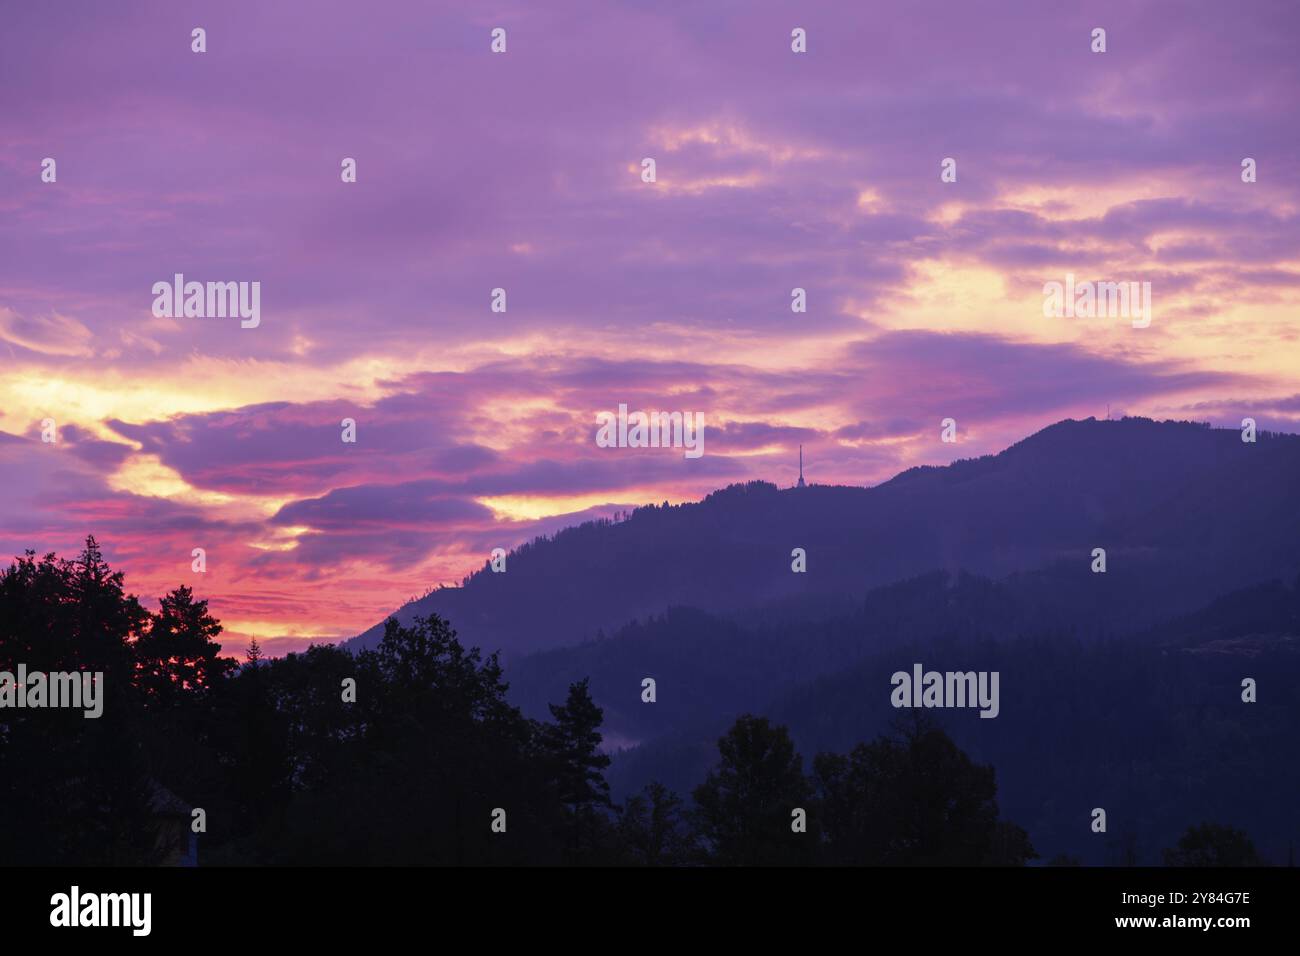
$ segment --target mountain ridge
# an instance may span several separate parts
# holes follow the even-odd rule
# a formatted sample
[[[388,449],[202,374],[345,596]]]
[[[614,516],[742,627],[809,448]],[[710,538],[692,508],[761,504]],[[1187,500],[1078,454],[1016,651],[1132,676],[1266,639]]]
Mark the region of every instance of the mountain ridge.
[[[850,605],[875,587],[939,570],[1011,579],[1086,616],[1091,596],[1113,591],[1104,606],[1153,621],[1255,581],[1300,569],[1300,436],[1262,431],[1256,444],[1242,442],[1238,431],[1189,422],[1091,419],[1059,421],[995,453],[939,466],[914,466],[875,486],[811,485],[800,490],[757,481],[720,488],[696,502],[638,507],[624,521],[589,521],[528,542],[508,554],[505,574],[484,567],[467,577],[462,587],[436,590],[394,612],[401,622],[433,612],[453,621],[466,642],[509,657],[577,643],[674,607],[695,607],[713,614],[758,614],[765,605]],[[1092,548],[1106,547],[1109,567],[1106,577],[1089,575]],[[346,644],[354,649],[373,645],[383,631],[382,621]],[[791,573],[791,551],[800,546],[808,555],[807,574]],[[1184,521],[1187,513],[1203,516],[1200,528]]]

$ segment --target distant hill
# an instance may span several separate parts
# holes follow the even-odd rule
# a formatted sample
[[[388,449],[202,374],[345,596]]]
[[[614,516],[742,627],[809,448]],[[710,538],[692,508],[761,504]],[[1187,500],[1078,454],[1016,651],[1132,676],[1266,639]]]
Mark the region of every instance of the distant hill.
[[[788,726],[806,762],[821,749],[841,752],[883,733],[905,713],[889,704],[890,674],[916,663],[939,670],[998,670],[1002,679],[1000,716],[984,721],[973,711],[932,711],[965,752],[996,767],[1002,813],[1023,825],[1046,856],[1065,852],[1087,863],[1154,862],[1187,826],[1207,820],[1245,827],[1268,858],[1280,863],[1300,833],[1293,796],[1300,788],[1293,741],[1300,709],[1300,437],[1265,434],[1245,445],[1237,432],[1193,424],[1126,419],[1059,422],[994,456],[910,470],[875,488],[732,486],[686,506],[641,508],[624,522],[592,522],[531,543],[509,555],[507,574],[479,571],[461,588],[440,590],[400,610],[399,618],[435,612],[449,619],[467,643],[505,651],[511,700],[539,719],[584,676],[604,714],[605,745],[617,752],[608,776],[617,799],[655,779],[686,795],[717,759],[717,739],[741,712],[760,713]],[[1112,831],[1099,837],[1088,827],[1092,807],[1106,807]],[[1248,675],[1259,680],[1259,702],[1242,703],[1239,682]],[[807,550],[807,574],[790,572],[790,549]],[[1107,549],[1107,573],[1090,571],[1095,547]],[[658,699],[642,703],[641,681],[654,677]],[[374,629],[353,646],[377,639]]]
[[[1273,582],[1236,592],[1198,611],[1124,638],[1084,643],[1049,634],[1014,636],[998,641],[941,639],[898,646],[863,659],[858,665],[802,683],[761,707],[761,713],[789,727],[804,752],[844,749],[885,730],[901,713],[888,704],[889,675],[916,660],[938,670],[999,670],[1001,712],[995,720],[981,720],[974,711],[932,711],[970,757],[997,768],[1000,809],[1028,830],[1036,846],[1052,854],[1065,851],[1089,864],[1122,863],[1124,840],[1134,840],[1137,863],[1159,865],[1161,848],[1171,846],[1186,827],[1210,820],[1246,828],[1268,860],[1281,865],[1300,836],[1295,794],[1300,792],[1300,766],[1295,759],[1295,733],[1300,724],[1300,628],[1300,584]],[[638,768],[634,759],[619,770],[622,784],[634,788],[642,776],[660,776],[651,759]],[[1088,827],[1090,810],[1099,806],[1108,809],[1109,833],[1094,835]],[[1243,703],[1241,681],[1248,676],[1258,681],[1258,702]],[[694,751],[687,745],[683,762],[689,766]],[[670,754],[660,766],[678,766]]]
[[[787,625],[749,631],[699,612],[680,610],[622,630],[604,641],[529,656],[509,668],[512,700],[541,717],[547,700],[558,700],[569,682],[588,675],[594,701],[605,710],[607,741],[618,751],[608,777],[618,799],[654,780],[688,794],[717,760],[717,741],[739,714],[753,711],[788,727],[808,766],[817,751],[844,752],[887,731],[909,712],[892,708],[890,675],[919,662],[928,669],[1000,672],[1000,713],[995,720],[982,720],[974,710],[927,710],[972,758],[996,767],[1002,812],[1027,828],[1035,845],[1050,855],[1065,852],[1091,864],[1120,863],[1128,851],[1152,866],[1187,826],[1209,819],[1245,827],[1271,861],[1281,863],[1300,834],[1294,794],[1300,791],[1294,741],[1300,713],[1300,583],[1270,582],[1225,595],[1199,610],[1122,637],[1079,640],[1067,618],[1056,623],[1020,607],[1009,588],[981,579],[933,574],[873,592],[857,614],[800,628]],[[1104,837],[1090,832],[1089,813],[1096,805],[1107,809],[1113,829]],[[647,675],[657,679],[657,702],[641,703],[639,681]],[[1241,680],[1249,676],[1258,682],[1258,703],[1241,701]]]
[[[399,621],[434,612],[453,621],[465,643],[503,652],[504,658],[575,644],[681,606],[747,623],[783,620],[795,625],[842,614],[859,605],[870,589],[937,571],[974,573],[1003,582],[1021,614],[1070,621],[1082,636],[1148,627],[1228,591],[1300,571],[1300,436],[1266,434],[1255,444],[1242,443],[1238,431],[1136,418],[1117,421],[1067,420],[1051,426],[993,456],[909,470],[876,487],[816,486],[782,489],[760,482],[727,487],[694,504],[640,507],[624,522],[593,521],[526,544],[509,555],[504,575],[482,568],[461,587],[439,589],[395,612]],[[382,632],[382,622],[347,643],[354,648],[373,646]],[[1107,549],[1108,574],[1089,572],[1094,547]],[[791,549],[807,550],[808,573],[791,573]]]
[[[626,626],[603,639],[525,656],[509,664],[510,698],[530,716],[546,718],[548,704],[563,697],[570,683],[589,676],[593,696],[605,710],[604,730],[614,744],[625,746],[676,732],[729,724],[737,714],[762,707],[797,684],[852,668],[866,658],[895,647],[942,641],[967,643],[1049,634],[1072,639],[1075,630],[1028,611],[1007,587],[982,578],[937,572],[875,589],[853,611],[840,617],[808,622],[774,622],[748,627],[695,609],[679,608]],[[660,687],[655,707],[644,706],[640,699],[641,680],[652,676]]]

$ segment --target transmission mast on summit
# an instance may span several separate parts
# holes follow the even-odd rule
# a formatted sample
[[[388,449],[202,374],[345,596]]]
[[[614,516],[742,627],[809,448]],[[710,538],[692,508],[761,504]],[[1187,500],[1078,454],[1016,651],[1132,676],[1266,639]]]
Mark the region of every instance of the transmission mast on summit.
[[[799,476],[797,486],[799,488],[803,488],[807,486],[803,475],[803,467],[802,446],[800,443],[799,450]]]

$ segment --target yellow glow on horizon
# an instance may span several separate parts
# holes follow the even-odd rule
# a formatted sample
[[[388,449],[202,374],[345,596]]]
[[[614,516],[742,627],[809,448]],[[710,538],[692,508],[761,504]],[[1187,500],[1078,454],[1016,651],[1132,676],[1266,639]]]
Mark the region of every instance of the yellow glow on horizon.
[[[242,619],[227,617],[221,620],[223,627],[223,634],[218,637],[219,641],[228,634],[254,636],[262,643],[267,640],[286,638],[302,639],[307,638],[318,638],[323,642],[334,642],[347,639],[355,635],[348,632],[341,636],[337,634],[337,625],[332,626],[323,622],[300,624],[268,619]]]
[[[546,518],[575,513],[599,506],[617,504],[620,499],[634,507],[651,503],[659,504],[666,500],[673,504],[696,499],[689,496],[675,496],[660,490],[646,488],[642,489],[620,489],[614,492],[606,491],[567,495],[506,495],[477,497],[476,501],[493,510],[499,519],[513,521],[534,521]]]

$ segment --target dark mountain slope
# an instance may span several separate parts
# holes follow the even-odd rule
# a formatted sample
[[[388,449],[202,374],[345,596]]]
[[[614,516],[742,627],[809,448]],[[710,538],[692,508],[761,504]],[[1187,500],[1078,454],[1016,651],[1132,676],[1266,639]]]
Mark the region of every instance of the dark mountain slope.
[[[856,662],[797,683],[756,709],[719,694],[713,719],[693,726],[674,725],[647,743],[617,756],[609,776],[617,794],[634,792],[651,779],[688,793],[716,760],[716,740],[740,710],[751,709],[789,727],[806,761],[819,750],[844,751],[885,731],[909,711],[892,708],[890,675],[920,662],[928,670],[999,671],[1000,716],[981,720],[976,710],[928,709],[971,757],[996,767],[1002,812],[1027,828],[1035,845],[1049,856],[1064,851],[1089,863],[1123,863],[1126,840],[1140,863],[1159,864],[1159,849],[1171,845],[1187,826],[1207,820],[1245,827],[1269,860],[1280,864],[1300,833],[1295,795],[1300,792],[1300,767],[1295,760],[1295,733],[1300,717],[1300,580],[1291,587],[1275,581],[1229,594],[1196,611],[1126,638],[1083,642],[1063,633],[1013,634],[996,641],[984,636],[1000,627],[970,621],[959,635],[913,620],[903,641],[867,649]],[[1091,833],[1089,815],[1094,806],[1107,809],[1110,829],[1104,836]],[[1243,703],[1241,681],[1248,676],[1258,681],[1258,702]]]
[[[994,456],[910,470],[875,488],[817,486],[784,490],[762,482],[723,489],[694,504],[640,508],[625,522],[591,522],[530,543],[509,555],[506,574],[479,570],[460,588],[440,589],[396,612],[399,621],[434,612],[453,620],[465,641],[512,657],[535,650],[574,644],[678,605],[754,620],[756,609],[772,604],[791,620],[823,601],[837,609],[858,601],[871,588],[938,569],[967,571],[996,578],[1013,575],[1022,598],[1074,613],[1091,627],[1144,626],[1238,586],[1300,568],[1300,437],[1263,435],[1256,444],[1243,444],[1238,432],[1187,423],[1089,420],[1060,422]],[[1107,548],[1109,569],[1105,577],[1088,572],[1093,547]],[[789,555],[796,546],[808,550],[808,573],[792,574]],[[350,643],[370,647],[381,633],[378,625]]]
[[[546,719],[548,704],[563,697],[570,683],[589,676],[592,694],[605,710],[604,732],[618,747],[682,731],[723,725],[740,713],[762,706],[801,682],[849,668],[874,653],[910,642],[1004,640],[1027,634],[1053,633],[1069,639],[1074,633],[1043,617],[1031,617],[1010,590],[984,578],[936,572],[872,590],[852,613],[832,619],[802,623],[787,621],[747,628],[698,610],[680,608],[626,626],[607,638],[524,656],[509,666],[510,698],[530,716]],[[653,705],[641,701],[642,679],[654,678],[658,697]]]

